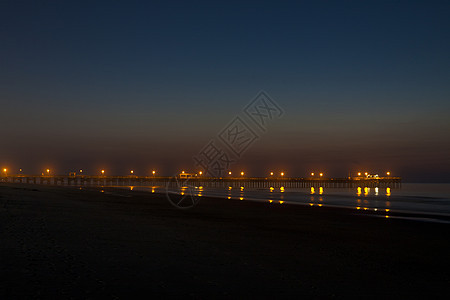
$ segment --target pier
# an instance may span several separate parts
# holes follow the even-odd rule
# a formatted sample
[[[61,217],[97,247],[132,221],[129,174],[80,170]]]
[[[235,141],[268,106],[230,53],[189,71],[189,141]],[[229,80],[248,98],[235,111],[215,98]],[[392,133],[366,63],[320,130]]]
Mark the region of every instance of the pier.
[[[211,188],[217,188],[240,187],[262,189],[273,187],[274,188],[303,188],[318,187],[329,188],[386,187],[397,188],[401,187],[401,177],[389,177],[367,178],[363,177],[341,178],[282,178],[260,177],[226,177],[222,178],[204,177],[192,177],[187,179],[178,177],[144,176],[85,176],[78,175],[74,176],[62,175],[43,176],[31,175],[13,175],[9,176],[0,177],[0,182],[31,184],[56,185],[61,186],[147,186],[160,187],[182,185],[199,186]]]

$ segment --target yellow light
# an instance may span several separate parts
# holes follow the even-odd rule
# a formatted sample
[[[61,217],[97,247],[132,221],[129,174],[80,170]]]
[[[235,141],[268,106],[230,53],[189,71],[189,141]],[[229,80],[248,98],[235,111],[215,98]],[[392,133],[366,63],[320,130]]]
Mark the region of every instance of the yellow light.
[[[155,172],[153,169],[152,174],[155,175],[156,171]]]
[[[201,186],[200,185],[199,190],[203,190],[203,186]]]
[[[6,174],[7,170],[5,167],[3,170]]]
[[[226,198],[231,199],[231,197],[229,196]]]
[[[389,209],[385,209],[386,212],[389,212],[391,210]]]
[[[241,201],[245,199],[242,197],[239,198]]]
[[[322,207],[324,205],[322,204],[318,204],[319,207]]]
[[[82,173],[83,171],[84,170],[80,169],[79,172]]]
[[[281,172],[281,176],[284,176],[284,172]]]
[[[182,174],[185,174],[185,171],[183,169]]]
[[[314,176],[314,173],[311,173],[311,176]]]
[[[242,192],[244,189],[244,187],[242,186],[240,188]]]
[[[272,187],[270,187],[270,192],[273,192],[274,188]]]
[[[280,204],[283,204],[285,202],[283,201],[279,201]]]
[[[315,192],[315,191],[314,187],[311,187],[310,191],[311,189],[311,194],[314,194]]]
[[[385,218],[389,218],[388,214],[387,216],[386,214]]]
[[[358,176],[361,176],[361,172],[358,172]]]
[[[389,176],[390,174],[390,172],[385,173]]]
[[[151,192],[154,193],[155,193],[155,189],[153,187]]]
[[[319,187],[319,194],[323,194],[323,187]]]
[[[365,172],[366,177],[368,174],[368,172]]]
[[[358,196],[361,195],[361,191],[362,191],[361,187],[358,187],[357,190],[357,194]]]
[[[284,187],[280,187],[280,191],[283,192],[285,191],[285,188]]]
[[[311,203],[310,202],[310,206],[313,206],[315,204]]]
[[[274,173],[272,172],[270,172],[270,174],[272,177]]]
[[[320,173],[319,176],[322,177],[323,175],[323,173]]]
[[[133,191],[134,187],[135,186],[130,186],[130,190]]]
[[[386,195],[389,196],[391,195],[391,190],[388,186],[386,189]]]
[[[231,175],[232,173],[233,172],[229,171],[228,174]]]
[[[204,173],[201,171],[199,171],[199,175],[202,175]]]
[[[130,173],[133,174],[134,172],[135,171],[131,170]]]
[[[232,187],[230,186],[227,188],[230,190],[232,190]]]
[[[357,211],[358,210],[362,207],[356,207]]]
[[[241,176],[244,176],[244,172],[241,172]]]
[[[101,173],[104,174],[105,172],[105,170],[101,170]]]
[[[272,203],[273,201],[274,200],[269,200],[269,203]]]

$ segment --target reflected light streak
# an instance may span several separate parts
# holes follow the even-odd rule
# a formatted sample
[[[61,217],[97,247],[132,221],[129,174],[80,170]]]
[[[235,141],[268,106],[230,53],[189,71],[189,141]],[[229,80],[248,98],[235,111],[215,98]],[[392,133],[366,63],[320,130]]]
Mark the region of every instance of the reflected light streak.
[[[371,190],[367,187],[365,187],[364,190],[364,194],[366,197],[369,193],[369,190]]]
[[[315,192],[315,191],[314,187],[311,187],[310,191],[312,191],[309,193],[314,194]]]

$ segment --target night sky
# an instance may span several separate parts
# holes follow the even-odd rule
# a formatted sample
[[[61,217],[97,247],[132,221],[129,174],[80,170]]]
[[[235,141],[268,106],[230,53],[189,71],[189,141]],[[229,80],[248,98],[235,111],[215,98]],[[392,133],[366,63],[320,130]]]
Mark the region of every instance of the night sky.
[[[0,165],[15,172],[22,167],[25,173],[39,174],[47,167],[60,174],[83,168],[86,173],[97,174],[102,167],[110,174],[127,174],[132,168],[136,175],[147,175],[155,168],[160,175],[171,175],[180,170],[195,171],[193,157],[229,123],[263,89],[285,110],[283,116],[274,121],[231,168],[235,172],[243,170],[249,175],[262,176],[271,171],[284,170],[288,176],[306,176],[313,171],[322,171],[328,176],[346,177],[349,172],[364,171],[381,174],[387,171],[413,182],[450,182],[450,1],[257,1],[253,2],[235,1],[6,1],[0,3]]]

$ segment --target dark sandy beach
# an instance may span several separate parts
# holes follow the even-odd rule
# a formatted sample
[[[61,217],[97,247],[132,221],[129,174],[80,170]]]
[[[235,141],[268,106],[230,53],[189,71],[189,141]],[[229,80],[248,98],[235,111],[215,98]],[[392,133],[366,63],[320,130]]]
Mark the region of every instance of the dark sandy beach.
[[[325,297],[448,297],[450,290],[450,225],[397,219],[370,217],[345,209],[274,204],[222,199],[203,198],[195,209],[187,211],[178,210],[169,205],[164,195],[152,194],[136,191],[88,189],[1,184],[0,188],[1,288],[0,299],[56,298],[166,298],[176,296],[191,298],[264,298]]]

